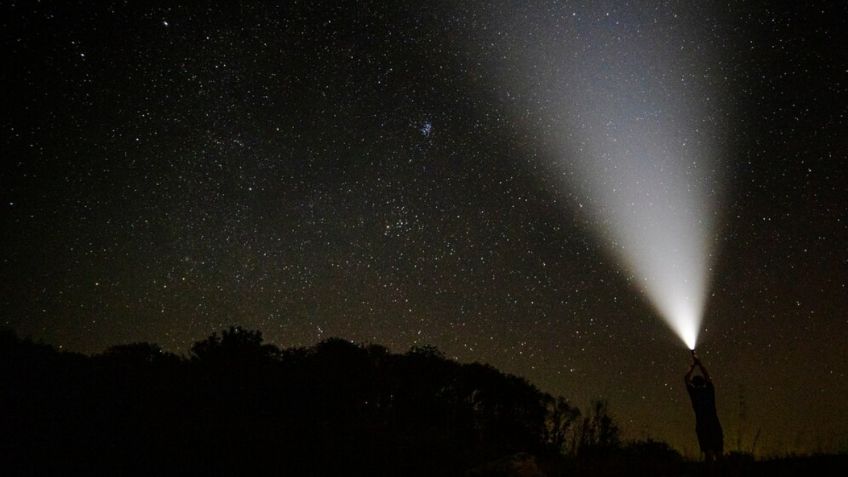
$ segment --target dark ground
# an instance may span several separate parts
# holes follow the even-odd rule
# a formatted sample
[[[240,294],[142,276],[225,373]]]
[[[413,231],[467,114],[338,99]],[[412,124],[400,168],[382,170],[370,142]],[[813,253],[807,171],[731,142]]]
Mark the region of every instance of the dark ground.
[[[334,338],[308,348],[280,349],[262,342],[261,332],[232,328],[195,344],[189,357],[179,357],[146,343],[117,346],[93,357],[58,351],[49,346],[18,338],[12,331],[0,332],[0,466],[3,475],[163,475],[167,474],[250,475],[262,474],[311,475],[496,476],[731,475],[748,476],[843,475],[848,467],[848,456],[802,456],[755,462],[750,456],[731,454],[713,468],[686,460],[667,444],[655,441],[623,442],[604,402],[595,402],[585,412],[540,391],[525,380],[480,364],[461,364],[444,358],[434,347],[415,348],[400,356],[378,345],[362,346]]]

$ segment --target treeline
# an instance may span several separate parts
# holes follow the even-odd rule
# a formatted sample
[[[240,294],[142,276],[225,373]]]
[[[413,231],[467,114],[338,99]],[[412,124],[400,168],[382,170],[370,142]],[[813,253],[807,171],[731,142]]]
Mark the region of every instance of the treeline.
[[[27,472],[144,474],[183,473],[237,474],[262,470],[299,475],[456,475],[508,456],[537,456],[602,452],[619,446],[618,429],[601,401],[584,414],[565,399],[545,394],[523,379],[482,364],[461,364],[445,358],[435,347],[418,347],[397,355],[378,345],[358,345],[339,339],[329,339],[309,348],[282,349],[263,342],[261,332],[234,327],[196,343],[187,357],[176,356],[148,343],[115,346],[94,357],[64,352],[20,338],[8,330],[0,332],[0,442],[4,465]]]
[[[65,352],[18,337],[10,330],[0,330],[0,475],[232,475],[505,476],[721,475],[744,476],[845,475],[848,455],[794,457],[756,462],[749,456],[730,453],[715,469],[688,462],[662,441],[623,442],[604,401],[594,401],[584,413],[563,398],[545,394],[523,379],[481,364],[462,364],[447,359],[434,347],[419,347],[397,355],[379,345],[358,345],[339,339],[329,339],[309,348],[282,349],[263,342],[261,332],[234,327],[194,344],[188,356],[177,356],[149,343],[115,346],[94,357]]]

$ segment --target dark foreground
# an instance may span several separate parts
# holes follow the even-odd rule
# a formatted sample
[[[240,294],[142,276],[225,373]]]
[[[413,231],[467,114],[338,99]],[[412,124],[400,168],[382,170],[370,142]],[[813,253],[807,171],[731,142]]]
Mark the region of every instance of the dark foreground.
[[[51,347],[22,340],[10,331],[0,331],[0,475],[305,475],[477,476],[744,475],[782,476],[847,474],[846,456],[816,456],[759,462],[733,455],[712,469],[684,460],[677,452],[660,442],[622,443],[604,402],[596,402],[585,412],[541,391],[524,380],[481,364],[461,364],[445,359],[435,348],[416,348],[399,356],[378,345],[360,346],[333,338],[310,348],[282,349],[263,343],[260,333],[233,328],[195,344],[187,358],[163,352],[158,346],[144,343],[114,347],[95,357],[57,351]]]
[[[662,458],[648,454],[629,455],[625,450],[620,453],[611,455],[604,459],[566,458],[558,462],[541,463],[538,474],[527,475],[564,476],[593,476],[597,477],[628,476],[722,476],[741,477],[745,476],[764,477],[826,476],[831,477],[848,475],[848,455],[821,455],[788,457],[757,461],[747,456],[727,456],[720,462],[710,465],[700,462]],[[502,472],[494,475],[523,475],[518,473]]]

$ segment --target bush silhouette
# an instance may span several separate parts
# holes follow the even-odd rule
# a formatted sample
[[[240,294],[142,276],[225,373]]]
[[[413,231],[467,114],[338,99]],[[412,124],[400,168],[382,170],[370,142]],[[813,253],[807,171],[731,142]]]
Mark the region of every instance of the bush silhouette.
[[[154,474],[179,472],[236,475],[270,470],[303,475],[371,474],[382,475],[457,475],[486,461],[522,451],[539,452],[546,448],[546,402],[552,399],[525,381],[480,364],[463,365],[446,359],[435,347],[420,347],[399,356],[378,345],[361,346],[341,339],[327,339],[310,348],[281,349],[263,342],[261,332],[232,327],[194,344],[187,359],[168,353],[155,344],[139,343],[115,346],[93,357],[68,353],[20,339],[7,330],[0,333],[0,366],[4,379],[0,400],[4,436],[0,442],[7,466],[26,473]]]

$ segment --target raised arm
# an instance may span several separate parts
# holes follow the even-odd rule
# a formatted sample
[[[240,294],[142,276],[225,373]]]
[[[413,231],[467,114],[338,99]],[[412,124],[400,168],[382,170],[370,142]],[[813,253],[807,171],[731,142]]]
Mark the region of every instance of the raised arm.
[[[694,370],[697,365],[697,361],[693,362],[688,371],[684,376],[684,380],[687,385],[691,384],[691,380]]]
[[[698,359],[697,364],[697,365],[700,369],[707,383],[712,383],[711,378],[707,370],[699,360]]]

